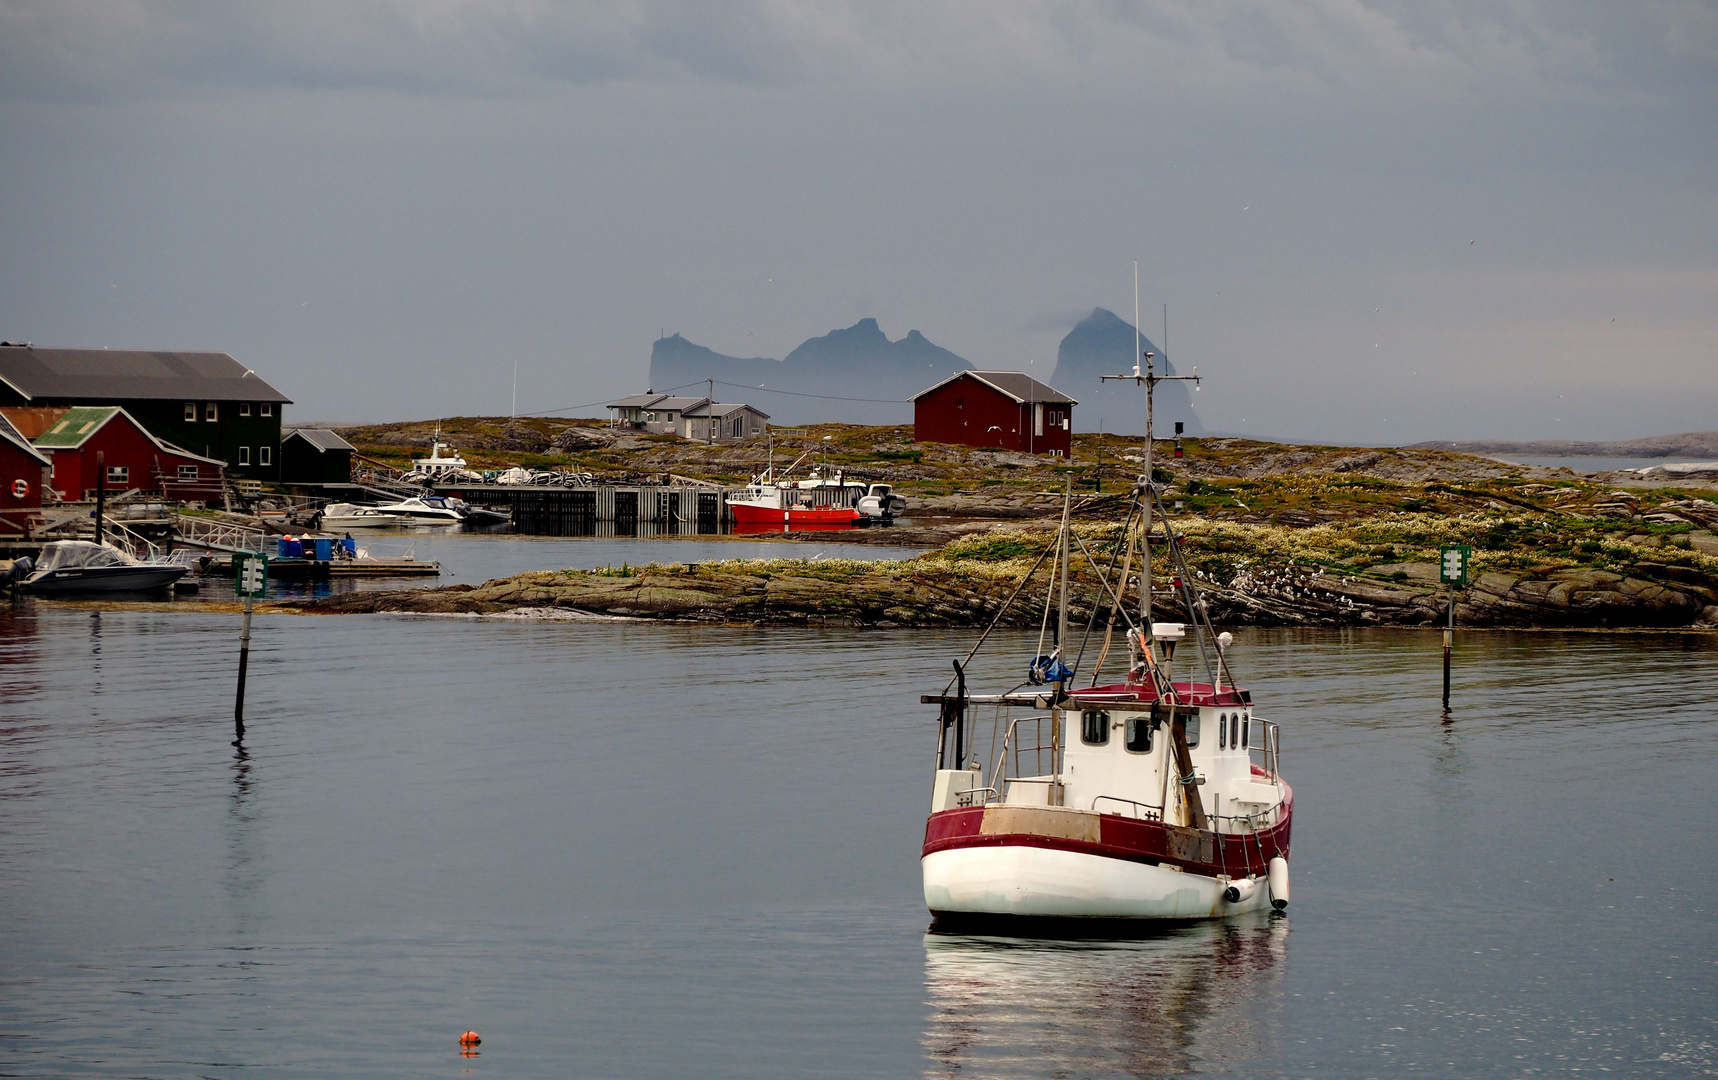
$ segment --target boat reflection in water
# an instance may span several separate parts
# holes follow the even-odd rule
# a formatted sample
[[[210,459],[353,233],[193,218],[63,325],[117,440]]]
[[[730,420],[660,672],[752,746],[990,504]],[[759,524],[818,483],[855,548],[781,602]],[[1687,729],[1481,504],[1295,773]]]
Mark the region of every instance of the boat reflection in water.
[[[926,934],[927,1018],[923,1042],[929,1058],[926,1076],[1040,1077],[1167,1076],[1276,1060],[1281,1007],[1279,986],[1287,956],[1288,922],[1282,917],[1260,913],[1161,930],[1153,936],[1122,941],[1024,939]]]

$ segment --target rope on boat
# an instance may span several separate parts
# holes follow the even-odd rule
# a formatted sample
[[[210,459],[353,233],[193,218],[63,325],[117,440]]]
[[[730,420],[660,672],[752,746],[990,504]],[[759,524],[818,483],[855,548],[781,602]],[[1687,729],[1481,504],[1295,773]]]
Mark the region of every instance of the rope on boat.
[[[1033,566],[1023,577],[1020,583],[998,611],[990,624],[963,660],[961,666],[966,667],[1000,622],[1005,613],[1028,583],[1044,560],[1056,546],[1059,541],[1059,536],[1057,541],[1053,542],[1042,552]],[[951,677],[943,692],[945,696],[955,685],[955,678]]]

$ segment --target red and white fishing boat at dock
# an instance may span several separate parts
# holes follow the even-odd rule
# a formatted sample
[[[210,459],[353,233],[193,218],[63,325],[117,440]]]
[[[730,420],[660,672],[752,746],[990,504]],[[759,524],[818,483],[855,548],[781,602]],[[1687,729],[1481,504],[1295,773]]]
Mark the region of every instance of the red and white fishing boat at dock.
[[[1080,932],[1111,923],[1141,927],[1163,920],[1191,920],[1287,909],[1293,791],[1280,775],[1280,729],[1257,712],[1250,692],[1234,685],[1227,666],[1231,634],[1215,632],[1168,518],[1151,467],[1151,388],[1171,377],[1155,375],[1152,354],[1144,352],[1145,368],[1123,377],[1147,389],[1147,438],[1144,473],[1106,570],[1072,528],[1067,504],[1057,541],[1040,556],[1038,566],[1054,553],[1040,642],[1028,684],[1001,694],[968,694],[964,660],[943,692],[920,698],[941,707],[937,764],[921,857],[925,901],[940,932],[995,928]],[[1085,637],[1103,641],[1085,688],[1074,686],[1081,658],[1066,652],[1069,564],[1075,543],[1102,588]],[[1153,622],[1153,550],[1172,570],[1171,596],[1186,622]],[[1124,622],[1128,664],[1121,680],[1098,684],[1112,634]],[[1183,664],[1204,678],[1176,677],[1177,647]],[[1059,587],[1058,615],[1049,615]],[[1108,629],[1096,621],[1107,610]]]

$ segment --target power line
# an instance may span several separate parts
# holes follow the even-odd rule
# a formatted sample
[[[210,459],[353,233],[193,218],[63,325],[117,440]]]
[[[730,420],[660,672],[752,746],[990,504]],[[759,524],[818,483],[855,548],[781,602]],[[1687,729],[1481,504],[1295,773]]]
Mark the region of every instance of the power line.
[[[586,408],[611,405],[620,400],[616,398],[534,412],[530,412],[518,415],[527,417],[544,416]],[[672,393],[672,391],[696,385],[696,381],[669,388],[662,393]],[[696,380],[701,383],[707,380]]]
[[[877,399],[803,393],[778,390],[744,384],[736,384],[720,380],[713,380],[719,385],[781,395],[828,400],[898,404],[911,403],[904,399]]]

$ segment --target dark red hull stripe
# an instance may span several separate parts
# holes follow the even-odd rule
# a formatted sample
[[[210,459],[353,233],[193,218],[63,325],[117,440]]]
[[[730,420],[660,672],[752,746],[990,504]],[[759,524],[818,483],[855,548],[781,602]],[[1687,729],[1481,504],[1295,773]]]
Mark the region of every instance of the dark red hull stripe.
[[[1279,825],[1256,834],[1225,835],[1212,841],[1207,858],[1190,858],[1186,851],[1171,852],[1174,839],[1162,824],[1112,815],[1100,815],[1099,841],[1029,834],[982,834],[983,811],[982,807],[962,808],[934,813],[928,819],[922,857],[938,851],[966,848],[1017,846],[1069,851],[1145,864],[1167,864],[1207,876],[1265,876],[1271,857],[1289,856],[1292,804]]]

